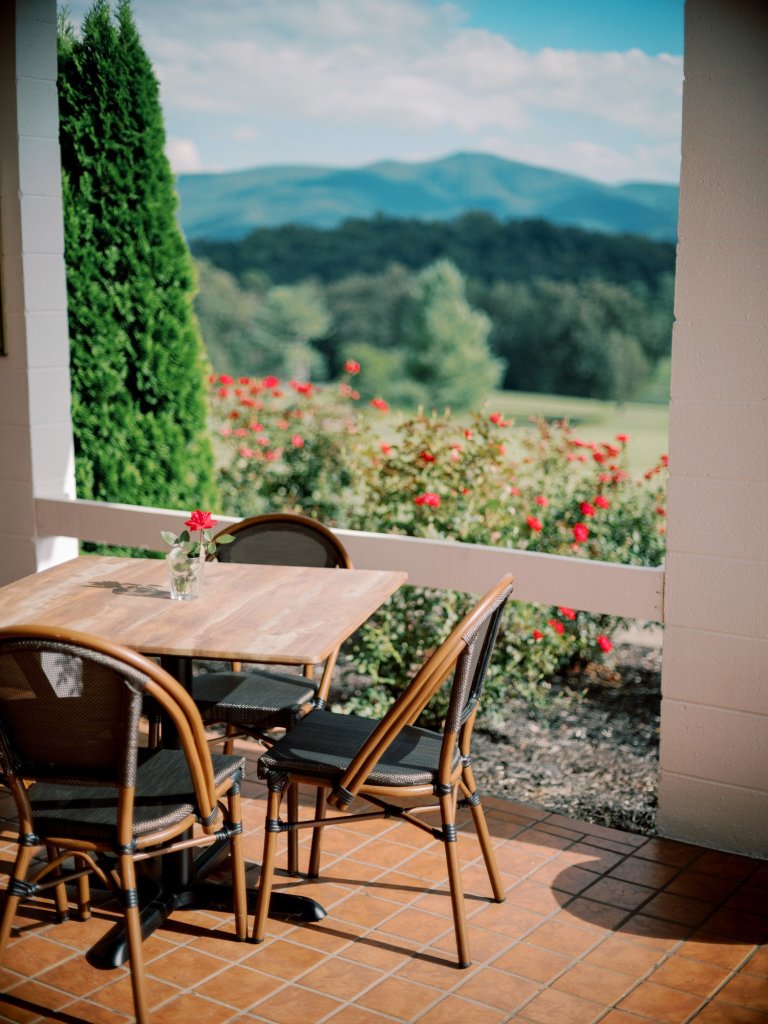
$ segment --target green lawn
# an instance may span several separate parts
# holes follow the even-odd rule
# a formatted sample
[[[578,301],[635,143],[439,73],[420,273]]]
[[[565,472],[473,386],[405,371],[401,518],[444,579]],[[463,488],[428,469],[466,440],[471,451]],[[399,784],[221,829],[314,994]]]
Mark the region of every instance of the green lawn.
[[[530,417],[566,419],[572,425],[575,435],[586,441],[610,441],[619,433],[627,434],[630,439],[627,449],[632,472],[641,472],[658,462],[659,456],[668,451],[668,405],[630,402],[621,407],[609,402],[565,396],[505,391],[498,391],[490,398],[487,405],[490,411],[500,411],[517,425],[525,425]]]

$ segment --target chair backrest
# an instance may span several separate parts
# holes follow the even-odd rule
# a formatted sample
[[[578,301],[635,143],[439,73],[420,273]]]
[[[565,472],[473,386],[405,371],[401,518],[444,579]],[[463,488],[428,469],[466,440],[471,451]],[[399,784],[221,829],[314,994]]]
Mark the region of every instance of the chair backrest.
[[[10,778],[61,783],[111,786],[129,792],[135,783],[139,741],[138,726],[143,695],[152,696],[171,717],[185,752],[198,805],[196,811],[202,822],[211,819],[216,807],[212,765],[199,711],[182,687],[157,665],[132,650],[80,632],[34,625],[21,625],[0,629],[0,770]]]
[[[219,532],[234,535],[235,541],[217,548],[216,556],[219,561],[258,564],[352,568],[352,562],[341,541],[324,525],[308,517],[293,513],[270,513],[246,519]]]
[[[399,695],[355,757],[328,801],[340,808],[347,806],[388,747],[405,726],[414,724],[421,713],[449,676],[453,673],[449,705],[444,724],[439,773],[439,782],[447,784],[455,761],[457,746],[466,753],[483,684],[495,642],[502,613],[513,589],[513,576],[505,575],[474,607],[457,625],[443,643],[431,654],[403,692]]]

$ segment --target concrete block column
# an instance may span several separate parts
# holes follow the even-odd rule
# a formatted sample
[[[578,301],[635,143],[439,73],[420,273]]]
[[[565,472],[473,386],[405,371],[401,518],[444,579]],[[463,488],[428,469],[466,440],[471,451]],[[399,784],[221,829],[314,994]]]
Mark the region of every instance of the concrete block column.
[[[670,419],[670,485],[668,507],[668,553],[665,578],[665,632],[662,689],[661,765],[658,824],[662,834],[721,849],[768,858],[768,405],[768,8],[762,0],[688,0],[686,5],[681,186]]]
[[[77,542],[69,538],[39,537],[35,526],[35,496],[75,497],[74,456],[70,410],[69,351],[58,129],[56,31],[56,0],[11,0],[0,5],[0,243],[3,344],[0,359],[0,545],[4,553],[0,565],[0,585],[77,554]]]

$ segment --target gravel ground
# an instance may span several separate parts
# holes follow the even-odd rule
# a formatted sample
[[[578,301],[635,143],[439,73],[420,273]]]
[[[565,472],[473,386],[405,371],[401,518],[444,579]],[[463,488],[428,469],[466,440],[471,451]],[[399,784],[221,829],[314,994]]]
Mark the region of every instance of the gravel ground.
[[[510,707],[503,720],[490,725],[477,724],[473,741],[473,767],[480,790],[582,820],[636,833],[654,835],[656,820],[661,656],[659,648],[626,644],[618,646],[605,663],[588,665],[580,674],[552,680],[554,694],[576,689],[579,698],[533,719],[522,704]]]

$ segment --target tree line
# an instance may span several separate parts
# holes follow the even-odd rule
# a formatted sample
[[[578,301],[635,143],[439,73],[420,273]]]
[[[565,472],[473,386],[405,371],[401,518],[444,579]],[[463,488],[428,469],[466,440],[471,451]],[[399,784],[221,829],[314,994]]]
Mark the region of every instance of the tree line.
[[[380,217],[325,230],[292,226],[256,230],[241,242],[195,242],[200,287],[195,306],[211,361],[218,372],[334,378],[349,357],[363,364],[359,385],[365,397],[382,392],[399,405],[466,406],[483,399],[492,387],[626,401],[643,393],[655,376],[661,379],[659,398],[665,399],[664,381],[671,341],[674,251],[671,245],[632,236],[612,236],[529,221],[502,223],[482,212],[449,222],[429,223]]]

